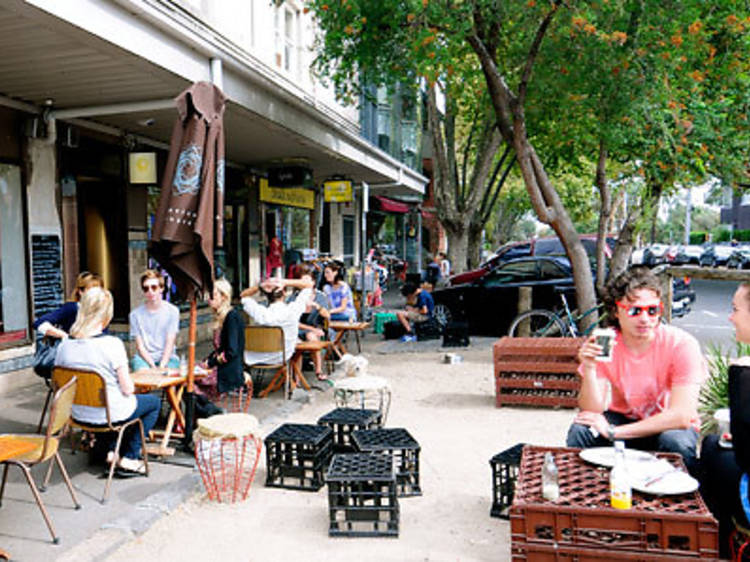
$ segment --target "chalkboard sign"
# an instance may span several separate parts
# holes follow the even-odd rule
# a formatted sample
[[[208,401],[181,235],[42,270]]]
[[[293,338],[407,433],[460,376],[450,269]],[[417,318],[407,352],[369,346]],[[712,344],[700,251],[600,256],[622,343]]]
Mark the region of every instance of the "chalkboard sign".
[[[62,284],[61,253],[60,238],[56,235],[32,235],[32,260],[34,317],[37,318],[61,306],[64,298]]]

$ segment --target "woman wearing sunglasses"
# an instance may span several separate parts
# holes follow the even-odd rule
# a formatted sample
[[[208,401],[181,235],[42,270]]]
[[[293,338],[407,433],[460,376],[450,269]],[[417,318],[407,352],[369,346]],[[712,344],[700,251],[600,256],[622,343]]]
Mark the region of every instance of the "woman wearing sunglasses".
[[[567,435],[567,446],[581,448],[606,445],[616,439],[625,441],[628,447],[644,450],[665,451],[680,453],[691,473],[696,469],[696,446],[699,434],[699,419],[697,411],[697,399],[700,385],[706,375],[706,366],[697,340],[683,330],[662,323],[661,283],[647,267],[640,266],[631,268],[616,278],[608,288],[605,300],[616,334],[611,361],[596,361],[602,350],[592,335],[582,346],[579,352],[581,384],[578,413]],[[607,384],[611,389],[611,400],[607,403]]]

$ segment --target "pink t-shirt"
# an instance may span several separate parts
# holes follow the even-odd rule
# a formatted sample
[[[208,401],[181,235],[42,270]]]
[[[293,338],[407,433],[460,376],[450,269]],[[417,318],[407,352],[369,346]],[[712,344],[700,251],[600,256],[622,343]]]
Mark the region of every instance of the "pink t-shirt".
[[[682,330],[674,327],[660,324],[656,329],[655,338],[647,351],[640,355],[632,352],[623,344],[622,335],[618,330],[612,362],[597,362],[597,376],[609,380],[612,390],[612,398],[608,410],[620,413],[632,419],[643,419],[663,411],[669,402],[670,392],[674,386],[700,384],[706,376],[707,370],[705,361],[698,342],[693,336]],[[700,421],[696,411],[692,424],[697,430],[700,426]]]

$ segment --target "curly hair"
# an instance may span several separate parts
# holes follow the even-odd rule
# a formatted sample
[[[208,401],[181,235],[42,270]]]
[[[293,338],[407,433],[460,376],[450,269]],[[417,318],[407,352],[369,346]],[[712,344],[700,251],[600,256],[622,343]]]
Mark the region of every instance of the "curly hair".
[[[617,307],[616,303],[627,297],[632,296],[634,292],[644,289],[653,291],[661,300],[662,292],[662,286],[660,281],[647,266],[633,266],[618,276],[608,284],[603,293],[602,297],[610,319],[610,323],[618,328],[620,327],[617,318],[616,311]]]

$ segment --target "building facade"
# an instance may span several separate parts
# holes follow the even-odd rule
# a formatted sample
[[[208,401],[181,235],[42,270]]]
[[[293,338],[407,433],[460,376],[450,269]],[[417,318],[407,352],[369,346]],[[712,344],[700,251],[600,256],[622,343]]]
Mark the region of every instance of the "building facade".
[[[264,275],[264,258],[270,238],[278,236],[286,249],[322,249],[355,265],[360,259],[364,195],[418,199],[424,191],[415,111],[398,96],[400,112],[386,114],[386,97],[379,98],[374,120],[358,107],[340,105],[331,89],[323,86],[310,72],[314,31],[311,17],[293,0],[277,4],[263,0],[76,0],[12,0],[0,6],[0,28],[5,57],[0,69],[0,264],[0,390],[25,384],[23,369],[30,364],[33,351],[32,319],[61,303],[80,270],[98,271],[115,296],[115,321],[111,330],[127,339],[127,312],[141,301],[138,274],[149,265],[148,242],[176,111],[173,98],[196,81],[211,81],[228,97],[223,125],[226,133],[225,246],[217,253],[220,268],[238,290]],[[321,187],[327,179],[347,178],[354,186],[352,200],[325,203]]]

